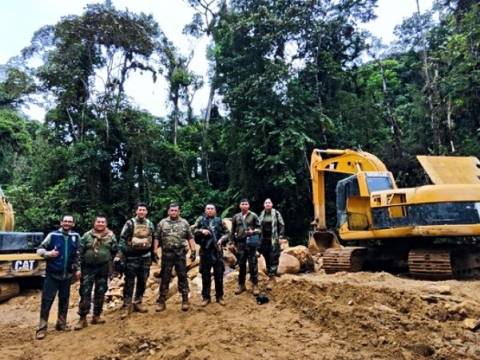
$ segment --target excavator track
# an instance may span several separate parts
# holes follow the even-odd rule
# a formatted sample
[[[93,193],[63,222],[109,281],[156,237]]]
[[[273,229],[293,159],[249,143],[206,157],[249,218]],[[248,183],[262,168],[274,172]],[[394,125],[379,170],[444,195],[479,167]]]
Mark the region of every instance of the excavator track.
[[[334,248],[328,249],[324,252],[323,259],[323,267],[326,273],[330,274],[342,271],[351,272],[357,272],[362,270],[363,263],[365,259],[367,252],[367,248],[363,247],[345,247],[343,248]]]
[[[480,253],[476,252],[454,250],[452,249],[414,249],[409,252],[408,261],[410,275],[417,278],[436,280],[443,280],[447,279],[468,277],[473,275],[480,270]]]
[[[454,272],[452,267],[451,254],[451,250],[416,249],[409,251],[408,262],[410,275],[414,277],[426,279],[439,280],[450,279],[454,277]]]

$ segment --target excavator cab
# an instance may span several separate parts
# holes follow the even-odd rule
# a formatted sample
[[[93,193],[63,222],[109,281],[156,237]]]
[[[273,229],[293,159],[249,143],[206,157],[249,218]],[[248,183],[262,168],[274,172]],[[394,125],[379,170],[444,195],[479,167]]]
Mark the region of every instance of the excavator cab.
[[[371,219],[370,196],[373,192],[380,191],[391,190],[395,189],[395,184],[391,172],[359,172],[358,174],[352,175],[338,182],[336,186],[337,229],[347,226],[349,230],[368,230],[371,226]]]
[[[348,222],[347,203],[347,199],[354,196],[360,196],[360,193],[357,176],[352,174],[351,176],[339,181],[336,186],[336,198],[337,220],[337,228],[339,228],[343,225]]]

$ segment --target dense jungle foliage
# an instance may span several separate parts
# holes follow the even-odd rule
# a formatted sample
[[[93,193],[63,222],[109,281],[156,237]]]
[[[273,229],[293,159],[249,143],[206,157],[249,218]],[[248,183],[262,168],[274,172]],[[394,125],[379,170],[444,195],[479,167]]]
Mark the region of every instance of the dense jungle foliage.
[[[313,148],[357,148],[374,153],[386,163],[401,185],[421,184],[425,179],[416,164],[415,154],[480,155],[480,7],[476,0],[437,0],[432,10],[415,14],[396,28],[397,41],[387,47],[359,27],[374,19],[376,0],[276,0],[188,0],[197,13],[185,28],[186,36],[209,37],[210,78],[204,80],[189,69],[189,57],[179,52],[152,16],[114,8],[110,2],[87,6],[82,16],[65,16],[58,24],[41,27],[21,54],[0,68],[0,183],[16,209],[18,230],[50,231],[62,212],[75,214],[79,231],[86,230],[96,213],[105,213],[111,220],[111,227],[117,232],[138,200],[148,202],[151,217],[155,222],[165,215],[166,206],[172,200],[180,202],[184,216],[191,221],[201,213],[205,202],[214,202],[226,217],[233,214],[241,197],[251,198],[253,211],[260,211],[263,199],[270,196],[287,221],[287,235],[299,238],[307,232],[312,214],[308,161]],[[162,76],[168,82],[168,99],[170,114],[161,119],[141,109],[127,95],[124,86],[133,72],[142,73],[145,81],[155,81]],[[19,109],[28,102],[49,102],[44,122],[29,121]],[[194,113],[191,106],[192,95],[202,86],[210,88],[210,97],[201,116]]]

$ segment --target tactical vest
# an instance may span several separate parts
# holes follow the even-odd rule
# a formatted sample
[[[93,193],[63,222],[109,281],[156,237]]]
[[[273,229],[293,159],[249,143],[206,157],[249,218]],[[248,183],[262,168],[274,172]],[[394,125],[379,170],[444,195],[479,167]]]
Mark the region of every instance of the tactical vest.
[[[171,220],[168,218],[162,220],[160,224],[162,237],[162,249],[182,248],[186,246],[186,242],[189,230],[189,225],[186,220],[180,218],[176,220]]]
[[[134,250],[148,250],[151,248],[153,240],[153,236],[151,228],[151,222],[147,219],[142,223],[138,222],[136,218],[132,218],[131,220],[134,226],[133,231],[132,237],[130,241],[129,246]]]
[[[80,237],[78,233],[72,232],[67,234],[67,239],[65,242],[64,233],[60,231],[55,231],[51,233],[50,239],[50,243],[47,249],[49,251],[55,249],[59,252],[58,256],[47,261],[47,272],[58,273],[73,273],[73,268],[72,268],[74,260],[77,255]]]

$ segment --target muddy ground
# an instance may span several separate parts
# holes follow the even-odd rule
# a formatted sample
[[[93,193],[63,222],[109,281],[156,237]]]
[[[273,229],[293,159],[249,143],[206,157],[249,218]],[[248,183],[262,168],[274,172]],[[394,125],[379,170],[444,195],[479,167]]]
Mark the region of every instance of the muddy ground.
[[[47,338],[41,341],[33,340],[38,317],[40,290],[27,290],[23,295],[0,305],[1,359],[226,359],[480,359],[480,330],[467,329],[480,318],[480,281],[447,281],[435,282],[415,280],[386,273],[357,273],[285,275],[278,280],[272,291],[265,291],[271,299],[268,304],[258,306],[250,292],[234,295],[236,273],[226,276],[226,308],[214,303],[204,308],[200,307],[199,278],[191,281],[191,311],[185,312],[180,311],[180,297],[176,294],[168,300],[166,312],[154,313],[157,285],[150,286],[146,295],[147,314],[133,314],[128,320],[120,321],[118,307],[110,305],[105,313],[106,325],[91,325],[82,331],[56,332],[53,328],[56,316],[55,305]],[[74,285],[68,322],[73,325],[77,318],[75,306],[78,301],[78,285]]]

